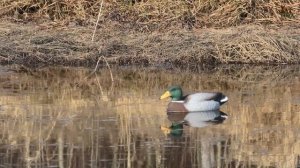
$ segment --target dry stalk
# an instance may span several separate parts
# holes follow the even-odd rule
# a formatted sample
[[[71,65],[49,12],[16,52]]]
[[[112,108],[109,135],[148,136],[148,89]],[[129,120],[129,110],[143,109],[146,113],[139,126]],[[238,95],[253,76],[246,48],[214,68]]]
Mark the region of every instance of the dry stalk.
[[[103,5],[103,1],[105,0],[102,0],[100,6],[99,10],[96,24],[94,30],[92,37],[92,43],[94,40],[94,38],[97,28],[101,14],[102,9]]]

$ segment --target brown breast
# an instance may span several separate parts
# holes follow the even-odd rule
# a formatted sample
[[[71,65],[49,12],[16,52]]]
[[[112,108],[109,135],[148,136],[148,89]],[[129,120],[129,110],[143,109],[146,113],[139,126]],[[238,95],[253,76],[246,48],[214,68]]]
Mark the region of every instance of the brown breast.
[[[177,102],[170,102],[168,105],[167,112],[188,112],[186,108],[184,107],[183,103]]]
[[[185,117],[188,113],[184,112],[178,112],[174,113],[172,112],[168,112],[167,115],[168,115],[168,119],[173,123],[173,122],[177,123],[179,122],[183,122]]]

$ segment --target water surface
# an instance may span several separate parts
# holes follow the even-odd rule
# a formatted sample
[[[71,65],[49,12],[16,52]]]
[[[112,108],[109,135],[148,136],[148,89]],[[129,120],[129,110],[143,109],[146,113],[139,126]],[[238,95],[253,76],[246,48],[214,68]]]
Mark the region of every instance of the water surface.
[[[106,69],[99,70],[96,75],[85,69],[59,68],[49,68],[36,71],[12,71],[7,67],[0,68],[0,167],[171,167],[200,167],[204,168],[213,167],[294,167],[299,166],[300,144],[300,82],[299,78],[300,72],[298,67],[241,67],[219,68],[208,71],[200,70],[196,72],[177,70],[163,70],[132,68],[112,69],[113,83],[110,72]],[[217,112],[203,114],[167,114],[165,111],[168,101],[160,101],[159,97],[169,85],[180,84],[186,92],[201,91],[221,91],[229,97],[229,101]],[[228,119],[215,122],[207,122],[221,114],[227,115]]]

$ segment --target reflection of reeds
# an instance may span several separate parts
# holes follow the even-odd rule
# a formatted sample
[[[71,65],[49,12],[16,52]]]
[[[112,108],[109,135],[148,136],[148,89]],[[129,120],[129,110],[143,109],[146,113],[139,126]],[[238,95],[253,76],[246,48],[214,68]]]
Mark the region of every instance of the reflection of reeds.
[[[284,69],[273,67],[269,70],[259,66],[258,69],[242,68],[235,71],[229,75],[223,76],[225,70],[217,71],[211,75],[215,77],[206,76],[200,73],[203,77],[193,78],[193,76],[185,72],[186,77],[181,76],[169,78],[166,73],[166,78],[159,76],[163,74],[156,74],[152,79],[150,73],[145,76],[139,72],[132,74],[126,74],[125,76],[129,75],[141,78],[143,82],[148,81],[143,78],[151,78],[149,81],[153,81],[154,78],[158,78],[157,83],[161,80],[172,80],[189,78],[190,83],[184,84],[190,87],[201,80],[202,88],[210,89],[218,87],[222,90],[227,90],[232,104],[226,106],[226,111],[232,111],[232,121],[231,125],[221,127],[224,133],[220,132],[209,133],[210,129],[206,131],[201,130],[198,137],[194,137],[195,133],[192,130],[190,139],[197,139],[199,143],[199,147],[195,146],[196,149],[202,149],[198,152],[186,151],[174,151],[174,153],[179,152],[191,152],[196,155],[194,160],[196,164],[200,164],[209,165],[215,162],[214,157],[219,156],[225,157],[225,160],[217,160],[218,165],[225,164],[232,165],[249,166],[254,164],[268,165],[272,166],[277,161],[281,167],[292,166],[297,155],[289,155],[294,145],[298,145],[295,141],[296,137],[294,136],[295,132],[290,130],[286,125],[299,125],[299,122],[295,122],[299,116],[295,116],[293,106],[291,102],[292,93],[290,92],[290,88],[282,87],[286,82],[294,85],[293,70],[288,68]],[[218,152],[214,153],[212,148],[203,149],[203,147],[214,145],[214,143],[200,144],[208,140],[205,137],[211,142],[216,141]],[[122,104],[132,105],[138,109],[138,105],[134,106],[131,95],[127,102]],[[211,162],[203,163],[203,159],[199,161],[199,156],[210,158]],[[130,113],[136,111],[133,115],[140,115],[137,110],[129,110],[119,114]],[[288,153],[281,154],[279,149],[282,149]],[[244,95],[235,89],[241,88]],[[231,86],[224,88],[224,82]],[[152,87],[156,87],[151,82],[147,83]],[[262,156],[261,152],[267,152],[267,154]],[[210,137],[216,136],[217,141]],[[213,81],[217,82],[213,85],[210,85]],[[220,141],[217,139],[219,133]],[[283,147],[278,144],[285,144]],[[139,101],[145,99],[142,97]],[[137,103],[139,104],[148,102],[143,102]],[[229,134],[231,138],[227,139]],[[147,116],[144,118],[152,118]],[[147,126],[145,122],[143,126]],[[132,125],[132,122],[127,123]],[[185,155],[180,155],[185,158]],[[121,117],[124,119],[128,117]],[[227,159],[231,160],[229,163]]]
[[[76,71],[69,69],[55,69],[32,72],[32,75],[21,73],[10,76],[0,77],[1,94],[0,99],[2,110],[0,114],[2,120],[0,124],[1,132],[0,164],[6,165],[12,164],[11,160],[17,158],[16,164],[31,167],[36,165],[47,166],[56,165],[62,167],[85,167],[90,164],[94,167],[146,167],[167,167],[200,165],[205,166],[234,167],[250,167],[250,165],[264,166],[295,167],[299,154],[299,134],[297,129],[300,125],[299,107],[293,98],[299,96],[299,81],[293,77],[299,72],[298,68],[280,68],[276,67],[266,68],[236,67],[232,69],[215,69],[209,75],[203,71],[196,73],[187,72],[176,73],[152,70],[124,69],[112,69],[116,78],[113,92],[109,92],[111,83],[109,70],[100,70],[98,76],[104,91],[110,101],[105,101],[100,98],[96,80],[93,76],[87,77],[90,72],[86,70]],[[159,126],[169,124],[164,113],[166,102],[158,102],[158,97],[168,86],[176,82],[182,85],[187,91],[200,90],[223,90],[229,97],[229,102],[221,109],[230,115],[225,124],[199,129],[185,127],[183,137],[179,138],[166,137],[159,131]]]

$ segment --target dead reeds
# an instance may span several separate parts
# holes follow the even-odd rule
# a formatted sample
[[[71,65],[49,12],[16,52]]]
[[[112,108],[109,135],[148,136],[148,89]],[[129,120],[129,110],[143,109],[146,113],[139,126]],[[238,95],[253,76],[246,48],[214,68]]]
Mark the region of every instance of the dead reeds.
[[[0,39],[0,64],[20,64],[29,67],[37,67],[43,65],[63,65],[96,67],[108,64],[124,65],[165,66],[196,67],[200,65],[211,65],[236,63],[247,64],[291,64],[300,63],[299,14],[299,4],[298,0],[254,1],[243,0],[239,1],[226,0],[222,1],[213,0],[193,1],[172,0],[160,1],[156,0],[146,1],[80,1],[50,1],[32,0],[18,1],[9,0],[0,2],[0,17],[6,16],[22,22],[34,21],[43,23],[36,26],[31,24],[23,25],[3,21],[0,25],[0,34],[4,34]],[[194,29],[194,31],[187,31],[183,29],[203,28],[204,27],[224,28],[222,29]],[[77,26],[85,24],[84,28]],[[277,25],[282,25],[279,29]],[[92,34],[92,43],[90,40]]]
[[[129,24],[131,28],[144,31],[165,28],[172,26],[181,26],[189,29],[195,27],[214,27],[233,26],[248,23],[274,23],[278,24],[285,23],[299,23],[299,17],[300,5],[298,0],[277,0],[273,1],[263,0],[258,1],[250,0],[239,0],[241,1],[225,0],[221,1],[215,0],[190,1],[174,0],[168,0],[162,1],[158,0],[144,1],[129,1],[120,0],[116,1],[104,1],[103,6],[103,17],[102,21],[117,22],[127,27]],[[61,1],[26,0],[22,1],[7,0],[0,2],[0,16],[14,16],[15,19],[27,21],[34,20],[39,22],[44,19],[67,23],[74,22],[78,24],[94,23],[102,2],[97,0],[85,1],[82,0],[74,1],[65,0]]]

